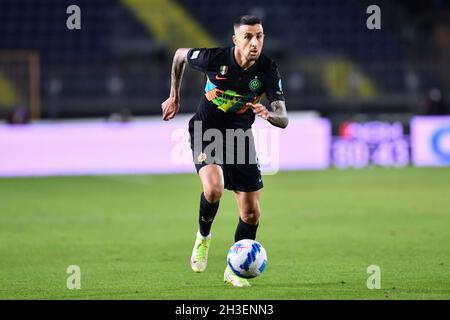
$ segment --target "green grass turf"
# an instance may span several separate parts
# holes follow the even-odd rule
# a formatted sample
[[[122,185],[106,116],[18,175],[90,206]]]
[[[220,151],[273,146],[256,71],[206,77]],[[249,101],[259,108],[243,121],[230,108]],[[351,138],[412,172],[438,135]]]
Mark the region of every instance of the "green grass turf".
[[[221,202],[218,215],[213,226],[213,237],[208,269],[202,274],[192,273],[188,264],[197,227],[197,208],[201,187],[196,174],[165,176],[112,176],[0,179],[0,299],[450,299],[450,169],[379,169],[307,172],[286,172],[264,177],[265,186],[261,199],[262,216],[257,238],[266,248],[269,258],[267,269],[261,277],[253,280],[252,288],[234,288],[223,285],[222,279],[227,251],[232,244],[238,216],[233,192],[226,192]],[[381,287],[379,291],[366,289],[367,267],[372,264],[381,266]],[[66,268],[70,265],[79,265],[81,269],[81,290],[66,289]]]

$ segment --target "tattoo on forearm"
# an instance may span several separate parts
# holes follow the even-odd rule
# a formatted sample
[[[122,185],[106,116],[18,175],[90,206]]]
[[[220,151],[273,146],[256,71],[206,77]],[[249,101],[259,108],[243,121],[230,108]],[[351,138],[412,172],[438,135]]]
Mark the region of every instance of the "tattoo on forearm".
[[[176,54],[174,58],[172,66],[171,79],[171,90],[170,95],[178,98],[179,96],[181,84],[182,77],[184,72],[186,61],[179,55],[181,54]]]
[[[283,128],[287,127],[288,123],[287,110],[286,112],[285,102],[280,100],[279,100],[272,102],[270,105],[273,111],[269,112],[269,116],[268,121],[273,125],[277,127]]]

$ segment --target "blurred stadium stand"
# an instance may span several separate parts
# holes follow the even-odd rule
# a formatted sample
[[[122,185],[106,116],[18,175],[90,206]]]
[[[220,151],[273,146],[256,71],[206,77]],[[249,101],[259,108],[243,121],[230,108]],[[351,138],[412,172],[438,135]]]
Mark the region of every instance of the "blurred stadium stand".
[[[373,2],[357,0],[293,0],[244,2],[240,0],[217,1],[197,0],[0,0],[0,117],[12,119],[18,110],[31,110],[34,99],[39,99],[40,117],[50,119],[92,117],[107,117],[112,114],[139,115],[160,114],[160,104],[168,95],[172,57],[176,47],[215,46],[231,46],[232,22],[239,14],[251,13],[263,17],[266,36],[265,52],[278,62],[283,79],[289,110],[315,110],[326,117],[346,117],[356,114],[391,114],[400,115],[449,113],[450,65],[450,18],[448,1],[439,0],[431,1],[375,1],[381,8],[382,30],[367,30],[366,25],[366,8]],[[182,98],[182,112],[194,112],[201,94],[203,77],[195,72],[187,72],[183,83]],[[66,25],[66,9],[71,3],[81,7],[81,30],[67,30]],[[27,58],[19,63],[13,59],[1,58],[3,54],[16,55],[20,53],[38,57],[38,68]],[[40,98],[33,97],[32,86],[38,86]],[[39,71],[39,79],[35,82],[30,75]]]

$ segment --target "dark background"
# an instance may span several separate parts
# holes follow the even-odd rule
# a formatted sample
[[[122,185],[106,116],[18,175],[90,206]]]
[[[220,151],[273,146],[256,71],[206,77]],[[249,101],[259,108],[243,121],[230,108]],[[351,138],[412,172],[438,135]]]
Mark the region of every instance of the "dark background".
[[[52,119],[119,116],[129,118],[135,116],[160,114],[160,105],[169,93],[171,61],[176,47],[214,46],[231,46],[232,23],[236,16],[249,13],[262,17],[265,31],[265,53],[277,61],[281,73],[289,111],[313,111],[338,123],[348,119],[359,120],[379,119],[407,123],[413,114],[449,114],[450,64],[450,1],[384,1],[334,0],[228,1],[185,0],[171,1],[81,0],[77,1],[45,0],[0,0],[0,117],[6,121],[19,123],[28,121],[31,116],[47,119]],[[187,70],[183,83],[181,112],[194,112],[203,90],[203,76],[192,70]],[[81,9],[81,30],[70,30],[65,26],[68,15],[65,8],[76,3]],[[369,30],[366,26],[367,6],[377,4],[381,10],[381,30]],[[38,58],[38,84],[30,80],[31,67],[28,60],[18,62],[10,57],[24,52]],[[33,97],[29,90],[37,85],[38,97]],[[31,112],[33,101],[39,108],[39,112]]]

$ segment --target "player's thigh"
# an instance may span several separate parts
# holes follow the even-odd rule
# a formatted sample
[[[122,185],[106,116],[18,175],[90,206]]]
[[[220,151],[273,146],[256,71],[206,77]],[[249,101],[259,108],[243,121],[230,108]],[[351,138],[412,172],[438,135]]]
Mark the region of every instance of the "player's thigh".
[[[204,166],[200,169],[198,173],[203,187],[203,191],[206,198],[209,202],[215,202],[219,200],[223,192],[224,188],[224,177],[222,169],[219,165],[213,164],[209,164]]]
[[[259,201],[261,190],[249,192],[235,191],[235,195],[239,210],[241,219],[246,223],[255,224],[259,221],[260,213],[260,206]]]

